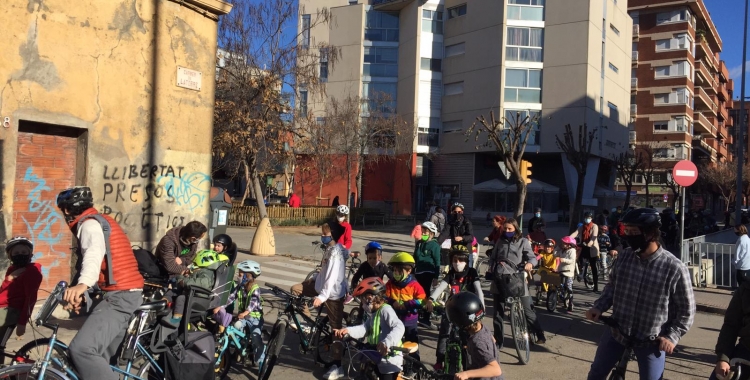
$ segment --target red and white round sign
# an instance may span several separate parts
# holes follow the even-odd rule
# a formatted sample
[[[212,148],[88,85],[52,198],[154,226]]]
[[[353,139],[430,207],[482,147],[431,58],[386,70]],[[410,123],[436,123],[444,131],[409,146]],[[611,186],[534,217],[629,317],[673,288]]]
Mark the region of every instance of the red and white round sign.
[[[688,187],[694,184],[698,177],[698,170],[694,163],[688,160],[681,160],[674,166],[673,170],[672,175],[674,179],[677,184],[684,187]]]

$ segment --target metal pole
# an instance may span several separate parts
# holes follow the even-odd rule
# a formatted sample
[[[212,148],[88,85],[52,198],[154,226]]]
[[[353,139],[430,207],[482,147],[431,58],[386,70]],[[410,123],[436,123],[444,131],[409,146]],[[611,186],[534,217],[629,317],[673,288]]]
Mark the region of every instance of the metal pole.
[[[681,196],[680,205],[680,229],[679,227],[680,233],[680,257],[685,263],[687,258],[685,254],[684,243],[684,233],[685,215],[686,209],[685,205],[686,199],[686,194],[685,187],[681,186],[680,189],[680,198]]]
[[[741,78],[741,91],[740,102],[739,121],[735,121],[737,139],[736,143],[737,145],[737,168],[736,191],[735,214],[735,224],[742,224],[742,196],[743,180],[742,176],[744,160],[744,129],[748,127],[745,122],[745,92],[746,70],[748,19],[748,0],[745,0],[744,22],[743,45],[742,71]]]

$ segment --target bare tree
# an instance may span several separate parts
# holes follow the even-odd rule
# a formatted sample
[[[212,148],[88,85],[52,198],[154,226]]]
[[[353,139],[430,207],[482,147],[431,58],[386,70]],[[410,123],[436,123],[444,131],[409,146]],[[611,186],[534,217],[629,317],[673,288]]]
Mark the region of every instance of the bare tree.
[[[665,186],[671,190],[672,194],[671,208],[675,211],[676,207],[677,199],[679,195],[680,186],[676,182],[672,174],[672,171],[667,170]]]
[[[650,187],[653,182],[654,175],[658,168],[658,164],[656,158],[657,151],[663,148],[666,148],[666,145],[659,143],[648,143],[637,146],[635,155],[640,156],[642,165],[637,168],[639,174],[643,176],[646,196],[646,205],[647,207],[651,205],[650,191]]]
[[[300,171],[309,174],[316,173],[318,181],[318,198],[322,197],[323,185],[339,174],[337,165],[333,165],[332,154],[336,154],[337,144],[337,115],[328,113],[324,118],[320,119],[309,114],[299,116],[297,120],[294,149]]]
[[[537,116],[532,119],[528,116],[522,118],[520,111],[510,120],[505,117],[496,120],[494,111],[490,111],[489,121],[481,114],[466,132],[467,140],[474,134],[474,141],[478,143],[485,134],[488,142],[494,146],[497,153],[516,183],[517,205],[514,217],[521,222],[527,191],[527,185],[521,174],[521,164],[529,138],[539,121]]]
[[[556,143],[558,148],[562,150],[570,164],[573,166],[577,173],[577,184],[575,197],[575,201],[571,210],[571,217],[569,223],[569,228],[572,232],[577,225],[582,212],[583,188],[594,139],[598,128],[593,128],[590,132],[586,124],[579,125],[577,137],[575,136],[570,124],[566,125],[562,140],[556,135]]]
[[[719,193],[726,203],[725,211],[727,210],[730,203],[736,193],[736,169],[731,163],[725,162],[716,162],[715,165],[705,165],[699,172],[699,177],[703,180],[705,184],[710,186]]]
[[[627,151],[629,152],[622,153],[614,157],[613,158],[618,175],[626,187],[626,196],[624,204],[624,209],[627,209],[630,205],[631,194],[636,175],[639,169],[643,164],[639,155],[635,155],[632,151]]]
[[[236,0],[231,13],[219,21],[219,47],[226,53],[217,60],[218,76],[216,90],[213,155],[221,159],[232,156],[238,170],[242,166],[245,179],[256,199],[261,217],[267,216],[259,177],[270,167],[269,160],[287,158],[294,153],[287,146],[293,142],[295,131],[289,118],[290,106],[288,100],[292,95],[284,93],[285,89],[305,85],[310,96],[324,92],[324,87],[318,77],[318,63],[322,54],[326,55],[330,67],[338,60],[338,50],[324,43],[312,47],[302,40],[301,35],[309,36],[309,30],[317,26],[331,21],[330,12],[324,8],[312,15],[309,27],[296,34],[288,34],[288,25],[296,24],[298,13],[297,1],[289,0],[268,0],[264,1]]]

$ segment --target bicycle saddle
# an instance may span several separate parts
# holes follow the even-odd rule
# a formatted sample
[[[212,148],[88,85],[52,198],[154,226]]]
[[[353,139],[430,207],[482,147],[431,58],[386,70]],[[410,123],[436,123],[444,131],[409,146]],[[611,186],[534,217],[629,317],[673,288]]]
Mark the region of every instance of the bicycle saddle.
[[[136,309],[138,311],[160,311],[166,309],[167,305],[167,301],[165,300],[160,300],[160,301],[148,303],[143,304]]]
[[[419,344],[414,342],[403,342],[402,347],[407,350],[408,350],[408,353],[413,353],[417,352],[419,348]]]

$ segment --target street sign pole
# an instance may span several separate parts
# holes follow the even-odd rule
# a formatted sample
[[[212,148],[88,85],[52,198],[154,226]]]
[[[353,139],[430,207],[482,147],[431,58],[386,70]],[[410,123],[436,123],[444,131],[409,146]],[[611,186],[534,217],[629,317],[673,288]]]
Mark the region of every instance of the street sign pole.
[[[679,245],[680,249],[680,257],[683,262],[685,262],[687,258],[683,245],[684,243],[684,228],[686,208],[685,206],[686,200],[686,194],[685,187],[681,185],[680,190],[680,198],[681,196],[680,205],[680,241]]]
[[[687,256],[684,251],[684,246],[685,214],[687,212],[686,203],[686,188],[694,184],[698,176],[698,170],[694,163],[688,160],[681,160],[673,167],[672,176],[674,180],[681,188],[680,222],[681,220],[680,231],[680,240],[679,244],[680,250],[680,257],[683,262],[687,261]]]

